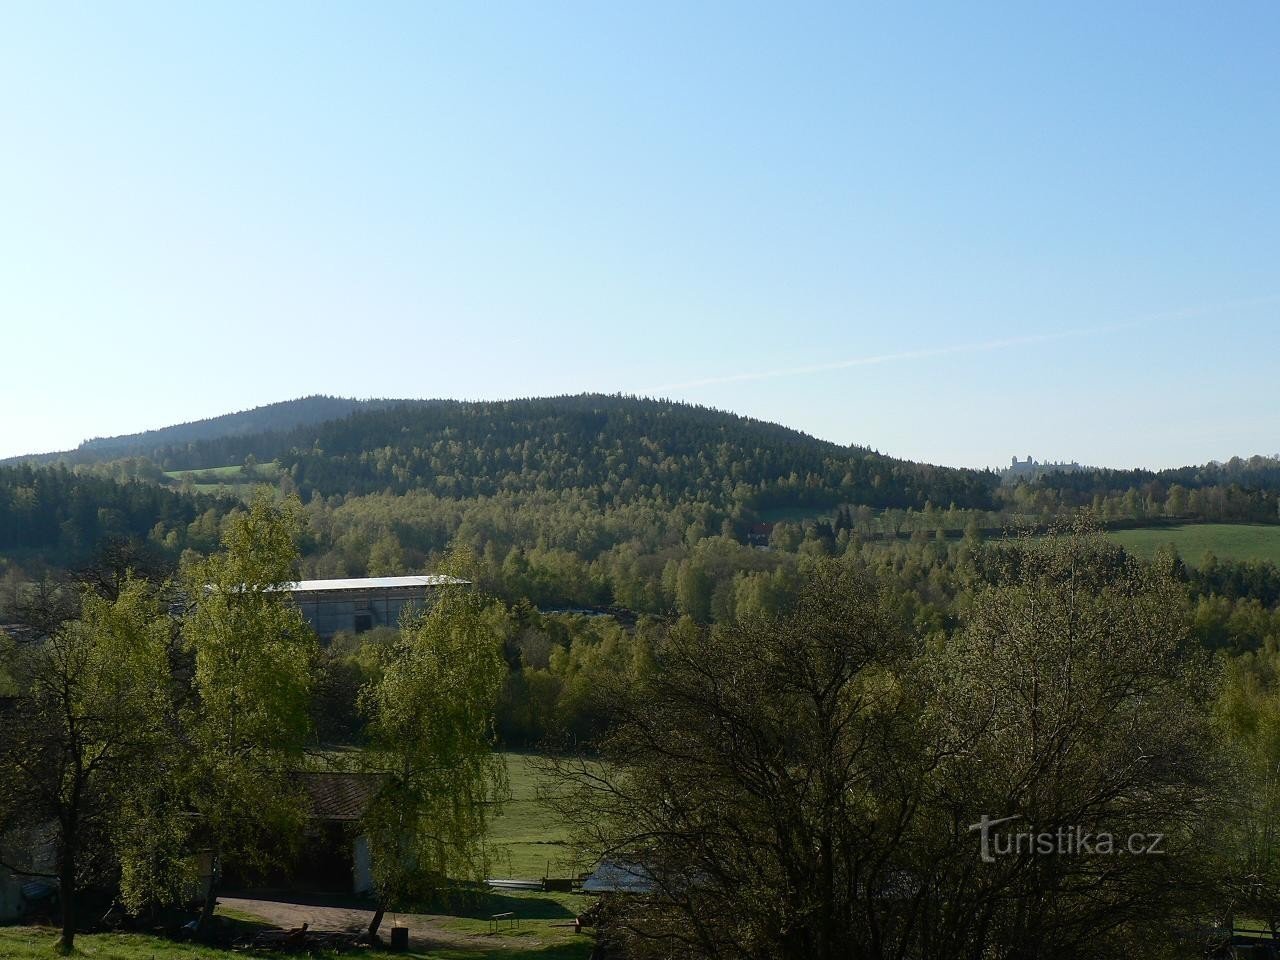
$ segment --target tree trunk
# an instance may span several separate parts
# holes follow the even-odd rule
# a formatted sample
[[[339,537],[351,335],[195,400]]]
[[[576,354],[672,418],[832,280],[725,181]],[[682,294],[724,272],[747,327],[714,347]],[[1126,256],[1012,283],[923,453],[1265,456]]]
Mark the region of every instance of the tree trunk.
[[[76,857],[74,832],[69,831],[64,837],[59,864],[59,895],[61,910],[61,926],[60,935],[56,945],[57,952],[61,954],[71,954],[74,950],[76,926]]]
[[[196,921],[195,932],[196,937],[202,937],[207,933],[216,907],[220,873],[220,853],[215,851],[211,857],[209,881],[200,915]]]
[[[385,901],[380,899],[378,902],[368,929],[367,936],[368,940],[372,943],[379,943],[379,929],[384,918],[386,909]]]

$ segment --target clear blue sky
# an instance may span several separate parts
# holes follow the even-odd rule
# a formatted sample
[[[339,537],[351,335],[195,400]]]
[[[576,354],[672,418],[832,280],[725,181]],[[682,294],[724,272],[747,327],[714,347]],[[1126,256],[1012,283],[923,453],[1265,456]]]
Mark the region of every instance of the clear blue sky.
[[[902,456],[951,464],[1006,464],[1011,454],[1152,467],[1280,450],[1280,4],[1260,3],[909,5],[266,3],[28,3],[0,6],[0,402],[0,455],[72,446],[87,436],[124,433],[306,394],[487,398],[599,390],[661,394],[739,411]]]

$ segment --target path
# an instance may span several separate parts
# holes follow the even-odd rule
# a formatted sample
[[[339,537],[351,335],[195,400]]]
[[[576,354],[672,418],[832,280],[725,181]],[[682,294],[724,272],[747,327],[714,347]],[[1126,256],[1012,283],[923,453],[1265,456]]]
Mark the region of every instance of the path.
[[[289,902],[279,900],[218,896],[218,903],[228,909],[261,918],[264,922],[283,929],[299,928],[305,922],[310,930],[365,932],[374,914],[368,909]],[[410,949],[422,951],[445,946],[476,946],[476,935],[448,930],[444,923],[451,918],[433,915],[416,915],[387,913],[380,932],[385,940],[393,922],[409,927]]]

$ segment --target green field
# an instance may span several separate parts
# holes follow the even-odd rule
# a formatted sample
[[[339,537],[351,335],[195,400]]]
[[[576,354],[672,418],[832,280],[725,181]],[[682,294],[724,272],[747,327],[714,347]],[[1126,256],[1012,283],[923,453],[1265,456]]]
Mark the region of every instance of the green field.
[[[1193,566],[1199,565],[1207,552],[1212,552],[1220,559],[1245,560],[1268,560],[1280,564],[1280,525],[1236,524],[1187,524],[1180,525],[1110,531],[1109,535],[1128,550],[1140,556],[1151,557],[1159,548],[1173,544],[1185,562]]]
[[[180,486],[188,475],[194,476],[195,480],[191,485],[192,491],[204,493],[231,493],[247,500],[261,487],[273,488],[281,470],[275,461],[257,464],[254,477],[246,477],[241,471],[241,465],[228,465],[193,471],[166,471],[165,476]]]
[[[490,833],[491,851],[495,876],[518,879],[538,879],[545,876],[564,877],[580,872],[582,866],[576,862],[568,842],[568,830],[555,814],[537,800],[539,778],[534,766],[534,758],[521,754],[507,753],[506,757],[512,797],[499,816],[494,819]]]

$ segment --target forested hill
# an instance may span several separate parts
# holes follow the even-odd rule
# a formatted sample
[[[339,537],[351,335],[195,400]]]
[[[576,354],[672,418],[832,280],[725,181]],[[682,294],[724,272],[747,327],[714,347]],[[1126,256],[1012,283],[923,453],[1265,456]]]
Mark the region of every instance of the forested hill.
[[[220,441],[241,440],[232,449],[259,447],[271,457],[281,445],[283,435],[298,428],[348,416],[356,411],[414,404],[423,401],[384,399],[363,400],[317,395],[267,405],[214,417],[132,434],[86,440],[73,450],[8,458],[0,463],[44,463],[61,462],[73,465],[100,462],[128,457],[146,457],[164,469],[170,469],[175,458],[183,460],[178,466],[199,468],[222,465],[226,460],[190,463],[192,448],[201,448],[203,453],[217,457]],[[241,456],[254,450],[242,450]]]
[[[423,490],[446,498],[467,498],[500,493],[573,490],[588,493],[602,505],[643,499],[669,503],[706,502],[722,509],[827,506],[842,503],[921,508],[927,503],[988,508],[999,479],[991,472],[945,468],[899,461],[864,449],[844,447],[774,424],[687,404],[617,396],[586,395],[496,402],[441,402],[423,407],[365,411],[308,431],[309,443],[297,443],[278,460],[305,499],[314,490],[324,495]]]
[[[58,564],[71,564],[84,559],[111,537],[134,541],[150,539],[173,556],[188,545],[207,551],[217,544],[219,518],[236,505],[233,499],[181,492],[143,481],[120,482],[106,477],[74,472],[63,466],[38,467],[21,465],[0,467],[0,552],[26,557],[36,555]]]
[[[324,496],[425,491],[451,500],[509,493],[574,491],[602,505],[640,501],[656,503],[702,503],[741,517],[744,511],[857,503],[875,507],[991,507],[999,479],[993,472],[955,469],[901,461],[863,448],[840,446],[782,426],[690,404],[622,396],[582,395],[505,401],[354,401],[315,397],[110,441],[91,441],[76,452],[71,464],[144,456],[165,471],[192,471],[243,463],[250,454],[258,463],[276,459],[296,491],[308,500],[314,491]],[[315,422],[327,410],[343,414]],[[250,432],[255,423],[268,428]]]

